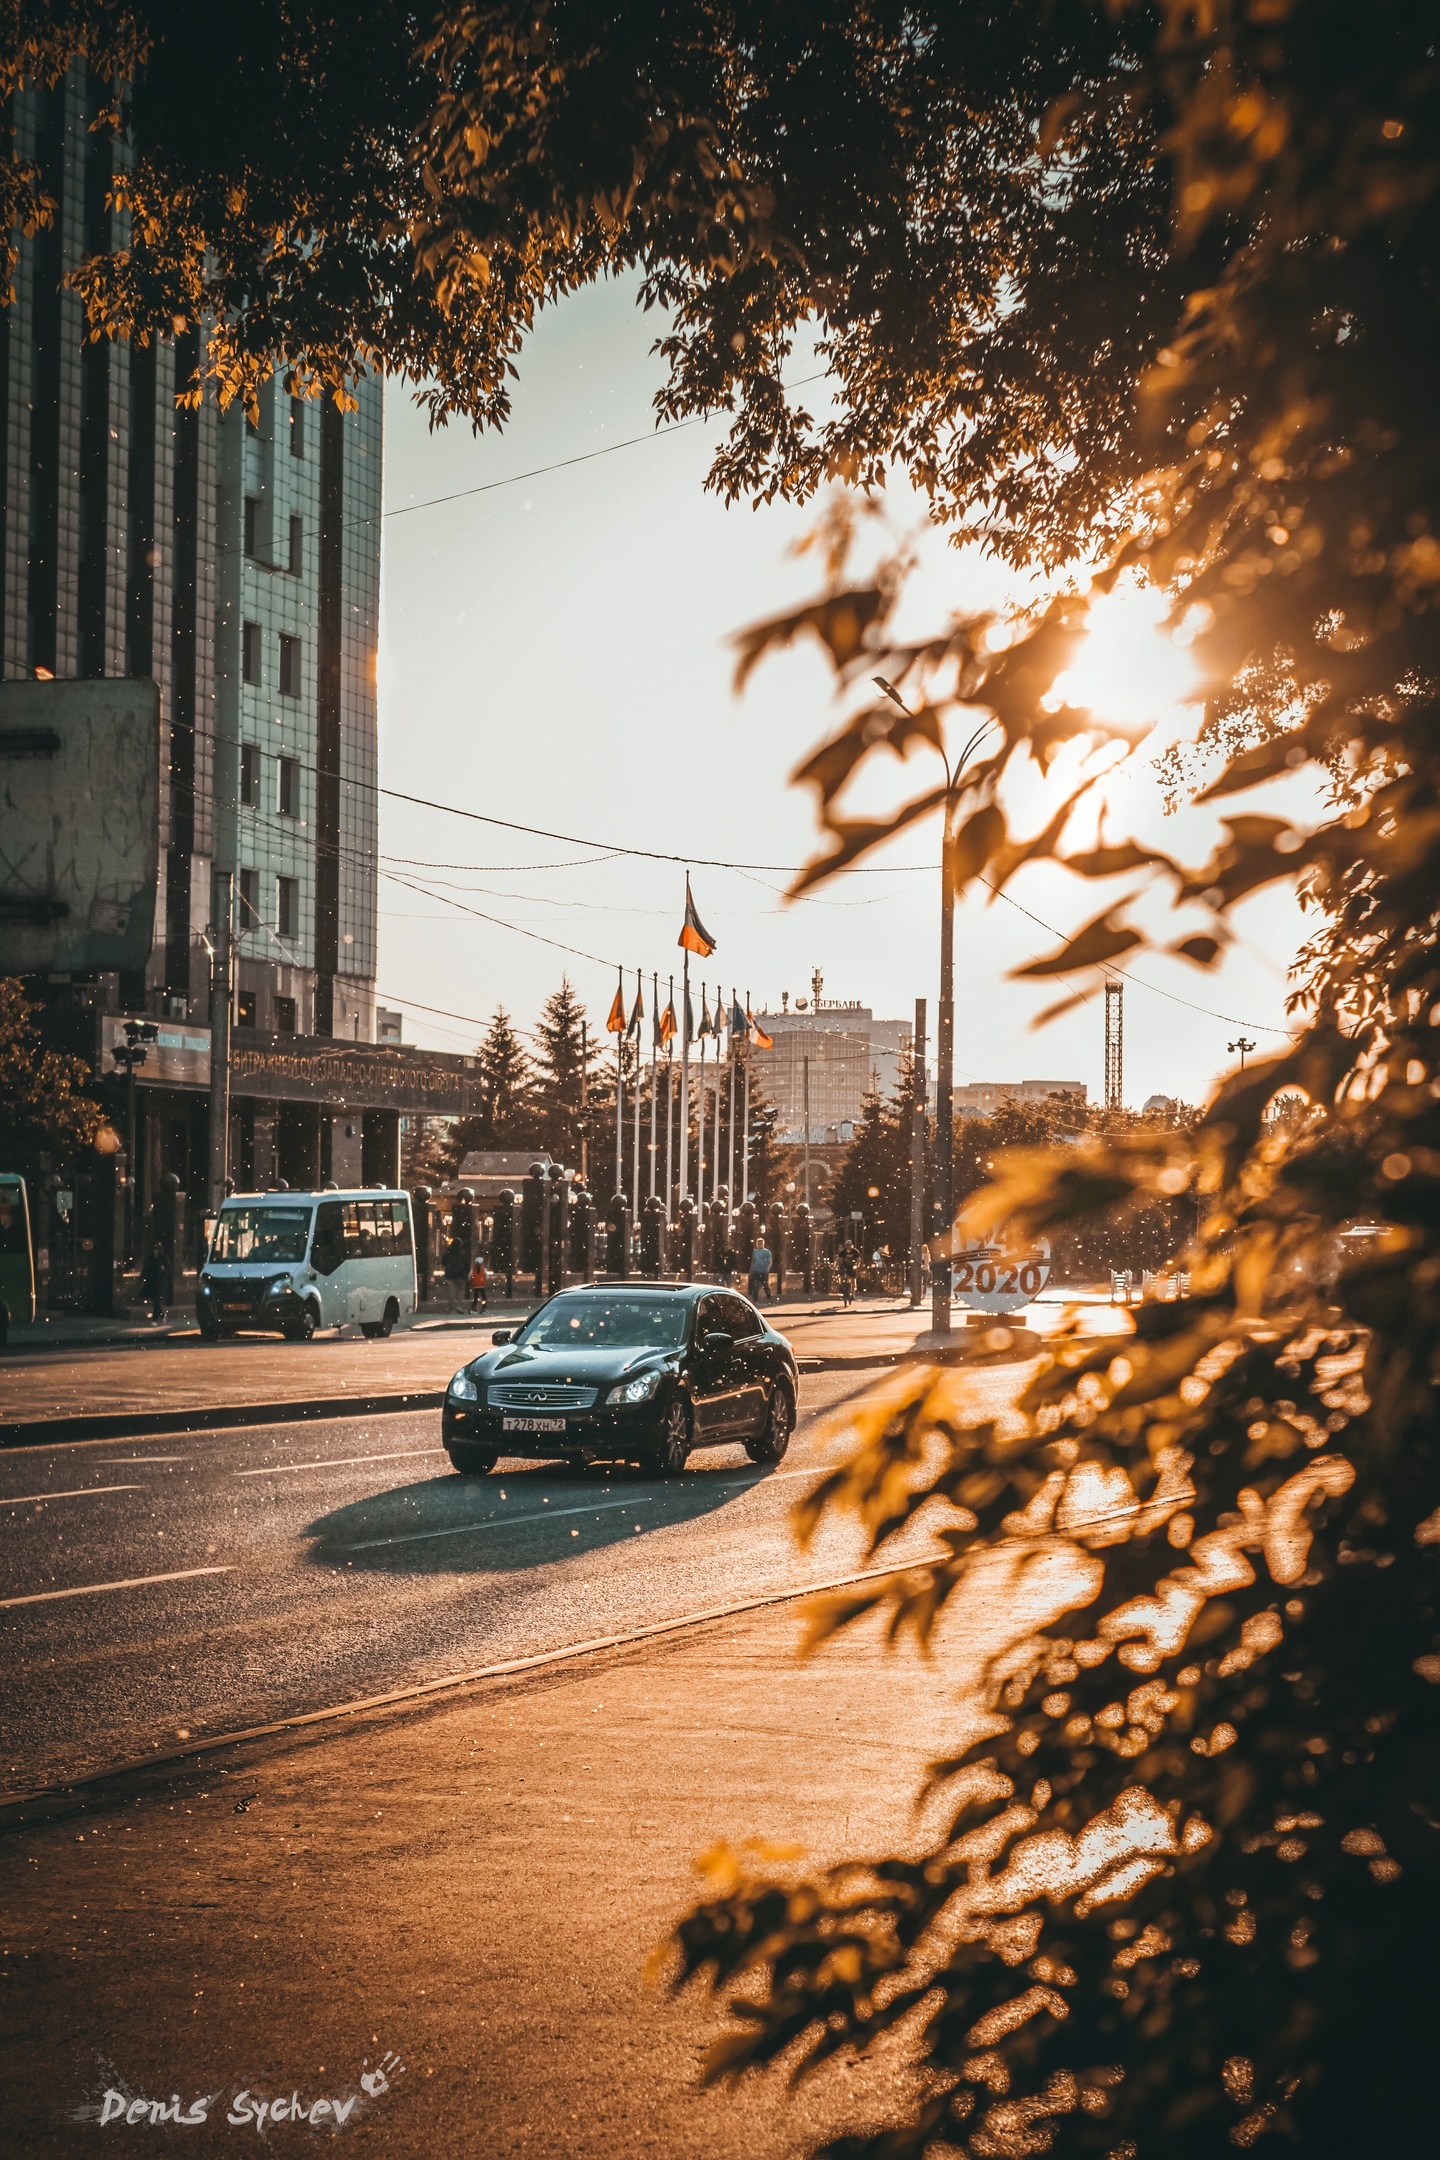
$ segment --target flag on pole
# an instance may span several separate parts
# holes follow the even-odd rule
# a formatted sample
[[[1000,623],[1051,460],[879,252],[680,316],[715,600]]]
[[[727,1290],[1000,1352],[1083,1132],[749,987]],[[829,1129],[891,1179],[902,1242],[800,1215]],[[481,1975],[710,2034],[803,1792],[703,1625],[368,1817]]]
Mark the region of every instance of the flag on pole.
[[[637,970],[637,993],[626,1032],[635,1036],[638,1044],[640,1034],[641,1024],[645,1015],[643,1000],[643,978]]]
[[[657,1042],[663,1047],[669,1044],[678,1032],[678,1024],[674,1007],[672,983],[669,1001],[663,1013],[657,1014],[656,1023]]]
[[[619,1034],[626,1030],[626,1018],[623,993],[623,971],[622,971],[610,1012],[606,1024],[607,1032]]]
[[[768,1050],[774,1047],[773,1038],[766,1034],[747,1007],[747,1019],[750,1031],[758,1047]]]
[[[685,991],[684,1040],[686,1044],[694,1040],[696,1035],[693,1004],[687,983]]]
[[[739,1004],[734,992],[732,990],[732,996],[729,1025],[732,1038],[737,1037],[743,1041],[748,1039],[749,1030],[746,1016]]]
[[[699,919],[691,893],[689,877],[687,872],[686,885],[686,901],[684,921],[677,942],[679,946],[701,957],[709,957],[716,949],[715,942]]]
[[[702,983],[701,1017],[698,1032],[698,1038],[702,1040],[709,1038],[712,1032],[710,1014],[708,1008],[706,986]]]

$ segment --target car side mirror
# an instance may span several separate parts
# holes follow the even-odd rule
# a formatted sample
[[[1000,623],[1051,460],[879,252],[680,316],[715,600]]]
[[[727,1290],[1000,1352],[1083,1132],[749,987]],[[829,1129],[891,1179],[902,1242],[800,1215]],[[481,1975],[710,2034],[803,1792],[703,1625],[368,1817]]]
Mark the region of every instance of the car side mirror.
[[[705,1352],[718,1355],[729,1351],[733,1346],[734,1338],[731,1333],[719,1330],[711,1330],[706,1332],[702,1339],[701,1346]]]
[[[508,1343],[512,1338],[512,1330],[499,1330],[492,1333],[492,1343],[498,1346]]]

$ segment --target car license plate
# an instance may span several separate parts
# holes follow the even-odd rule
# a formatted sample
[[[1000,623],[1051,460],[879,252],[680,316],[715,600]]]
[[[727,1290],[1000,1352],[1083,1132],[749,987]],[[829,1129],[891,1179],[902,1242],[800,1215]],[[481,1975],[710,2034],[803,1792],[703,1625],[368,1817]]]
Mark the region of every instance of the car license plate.
[[[551,1416],[530,1416],[506,1415],[502,1418],[502,1433],[562,1434],[567,1430],[565,1417]]]
[[[220,1309],[228,1313],[241,1313],[248,1312],[250,1308],[248,1301],[232,1301],[222,1301]]]

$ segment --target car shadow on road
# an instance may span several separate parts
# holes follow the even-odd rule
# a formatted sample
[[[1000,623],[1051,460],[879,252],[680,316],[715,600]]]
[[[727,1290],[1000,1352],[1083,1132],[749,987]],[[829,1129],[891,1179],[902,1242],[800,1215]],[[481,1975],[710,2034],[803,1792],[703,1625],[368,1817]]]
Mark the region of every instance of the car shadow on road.
[[[506,1573],[537,1568],[711,1515],[739,1500],[771,1474],[740,1459],[694,1461],[682,1476],[664,1480],[626,1465],[595,1465],[576,1471],[554,1463],[526,1463],[474,1479],[448,1474],[387,1489],[313,1519],[302,1534],[315,1541],[308,1556],[315,1565],[376,1569],[397,1577],[442,1573]]]

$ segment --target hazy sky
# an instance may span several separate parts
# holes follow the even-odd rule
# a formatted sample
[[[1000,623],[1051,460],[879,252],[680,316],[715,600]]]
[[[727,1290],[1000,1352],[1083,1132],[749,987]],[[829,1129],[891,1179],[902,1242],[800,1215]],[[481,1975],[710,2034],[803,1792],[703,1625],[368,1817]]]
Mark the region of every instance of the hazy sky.
[[[936,994],[939,832],[916,827],[878,859],[897,874],[848,876],[799,906],[782,903],[786,872],[815,846],[812,798],[787,782],[794,765],[835,722],[830,673],[812,646],[762,665],[740,700],[731,693],[734,631],[816,591],[815,560],[793,554],[815,510],[727,508],[702,488],[718,427],[706,423],[435,507],[405,508],[652,434],[656,319],[639,312],[628,283],[587,291],[543,318],[524,355],[507,432],[476,439],[461,425],[431,434],[403,384],[388,389],[380,715],[382,785],[568,837],[548,840],[381,798],[380,1001],[405,1012],[407,1041],[466,1050],[499,1002],[526,1028],[564,971],[602,1022],[621,962],[633,997],[634,969],[677,969],[684,868],[571,845],[572,839],[690,855],[696,903],[719,948],[695,973],[750,993],[755,1009],[806,993],[818,965],[828,997],[860,999],[885,1017],[911,1015],[917,994]],[[1011,905],[966,897],[957,920],[957,1077],[986,1079],[1079,1078],[1101,1092],[1103,1000],[1092,982],[1088,1003],[1037,1033],[1030,1021],[1061,992],[1053,983],[1007,981],[1009,970],[1055,945],[1043,923],[1071,930],[1129,884],[1095,886],[1046,865],[1020,874]],[[1285,975],[1304,920],[1288,898],[1260,897],[1238,914],[1239,941],[1213,975],[1159,956],[1137,962],[1126,999],[1126,1095],[1204,1097],[1241,1025],[1266,1050],[1283,1042]],[[933,629],[950,609],[999,602],[1009,585],[995,568],[931,544],[906,622]],[[1209,827],[1197,813],[1165,821],[1147,758],[1115,804],[1114,834],[1132,818],[1185,860],[1202,860]],[[936,762],[917,755],[883,782],[920,792]],[[746,872],[702,867],[705,857],[779,866]]]

